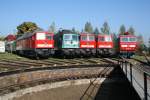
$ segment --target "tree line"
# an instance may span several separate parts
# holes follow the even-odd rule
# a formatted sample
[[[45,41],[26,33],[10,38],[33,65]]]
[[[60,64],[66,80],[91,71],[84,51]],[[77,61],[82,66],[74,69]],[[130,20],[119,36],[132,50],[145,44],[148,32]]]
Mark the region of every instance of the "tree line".
[[[80,31],[82,32],[86,32],[91,33],[98,34],[102,33],[100,34],[111,34],[110,28],[108,23],[106,22],[105,21],[100,29],[98,27],[94,28],[93,27],[91,23],[90,22],[86,22],[84,27],[85,28]],[[23,23],[17,26],[17,35],[20,35],[26,33],[32,32],[36,30],[43,30],[43,29],[39,27],[36,23],[32,22],[23,22]],[[130,32],[129,33],[134,35],[135,33],[135,31],[133,27],[129,27],[129,28],[127,31],[124,25],[121,25],[119,30],[119,34],[122,35],[126,32]],[[52,23],[49,27],[47,31],[49,32],[53,32],[55,33],[57,32],[56,27],[54,22],[52,22]],[[75,26],[74,28],[73,26],[72,31],[79,32],[79,31],[75,29]]]

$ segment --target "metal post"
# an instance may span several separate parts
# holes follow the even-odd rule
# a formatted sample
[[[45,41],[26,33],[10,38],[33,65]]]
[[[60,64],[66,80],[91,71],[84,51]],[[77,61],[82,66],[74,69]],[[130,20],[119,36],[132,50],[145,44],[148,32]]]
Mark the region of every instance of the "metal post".
[[[127,77],[127,61],[125,61],[125,73]]]
[[[122,69],[123,71],[123,60],[121,63]]]
[[[144,74],[144,97],[145,99],[143,100],[148,100],[147,91],[147,76],[145,72]]]
[[[132,64],[130,62],[130,79],[131,85],[133,85],[132,78]]]

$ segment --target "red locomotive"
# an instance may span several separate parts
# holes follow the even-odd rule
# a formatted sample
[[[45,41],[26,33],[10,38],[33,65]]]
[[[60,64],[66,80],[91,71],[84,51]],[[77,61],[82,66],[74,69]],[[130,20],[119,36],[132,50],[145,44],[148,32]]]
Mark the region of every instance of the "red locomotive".
[[[104,34],[99,34],[97,37],[97,56],[102,55],[112,55],[113,53],[113,49],[114,45],[113,44],[113,40],[112,35]]]
[[[119,38],[119,50],[121,55],[125,57],[129,58],[135,53],[137,46],[137,37],[133,35],[127,35],[129,34],[125,35],[120,35]]]
[[[53,38],[54,34],[53,33],[43,32],[35,32],[31,33],[26,33],[24,34],[16,40],[16,52],[21,55],[33,56],[38,58],[41,57],[47,57],[51,55],[52,54],[54,54],[54,42]]]
[[[80,54],[85,56],[89,56],[93,55],[93,57],[96,53],[96,39],[95,34],[85,33],[81,33],[80,36]]]

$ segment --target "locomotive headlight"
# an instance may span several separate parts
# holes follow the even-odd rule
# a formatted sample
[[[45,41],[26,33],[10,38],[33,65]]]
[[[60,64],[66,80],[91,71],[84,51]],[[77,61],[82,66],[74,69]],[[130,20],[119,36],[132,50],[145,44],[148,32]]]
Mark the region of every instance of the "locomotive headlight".
[[[135,45],[129,45],[129,47],[135,47]]]
[[[65,41],[65,44],[70,44],[70,41]]]
[[[74,41],[73,44],[78,44],[78,42],[76,41]]]
[[[127,47],[127,45],[121,45],[121,47]]]

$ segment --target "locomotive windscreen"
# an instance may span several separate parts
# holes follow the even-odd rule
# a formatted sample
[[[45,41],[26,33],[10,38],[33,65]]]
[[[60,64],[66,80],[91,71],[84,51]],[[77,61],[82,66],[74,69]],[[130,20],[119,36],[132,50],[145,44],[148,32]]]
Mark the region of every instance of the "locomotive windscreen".
[[[89,36],[89,41],[94,41],[95,39],[95,37],[93,36]]]
[[[111,36],[100,36],[99,38],[98,36],[98,41],[105,42],[111,42],[112,40]]]
[[[51,34],[46,34],[46,38],[49,40],[53,40],[53,36],[49,35]]]
[[[122,37],[121,40],[121,42],[136,42],[136,37]]]
[[[95,37],[94,36],[90,36],[86,35],[88,36],[81,36],[81,40],[86,41],[94,41],[95,39]]]
[[[36,39],[39,40],[45,40],[46,36],[45,37],[45,33],[37,33],[36,35]]]
[[[82,40],[84,41],[87,40],[87,36],[82,36],[81,39]]]
[[[106,36],[105,39],[105,41],[109,42],[113,40],[112,39],[111,36]]]
[[[78,41],[78,36],[77,35],[73,35],[72,38],[73,41]]]
[[[71,40],[71,35],[69,34],[64,34],[64,40]]]
[[[76,35],[72,34],[64,34],[64,40],[69,40],[78,41],[78,35],[74,34]]]
[[[121,40],[121,42],[128,42],[128,37],[122,37]]]
[[[128,39],[130,40],[128,41],[132,42],[136,42],[136,38],[134,37],[132,37]]]

